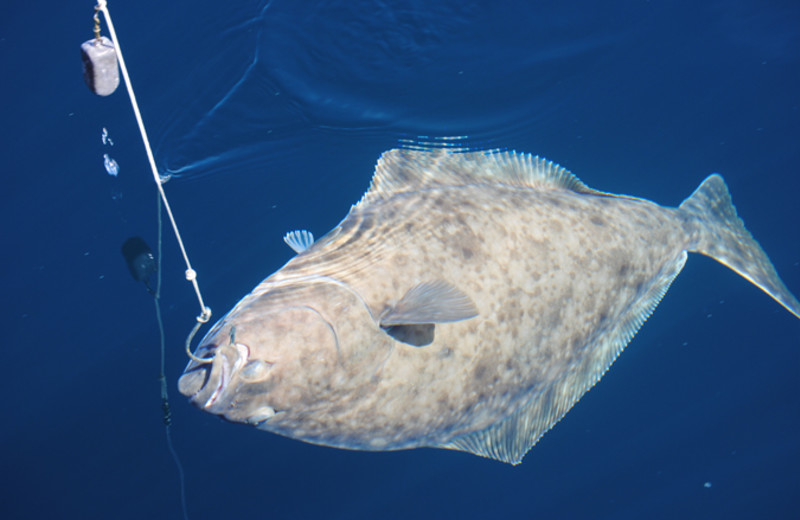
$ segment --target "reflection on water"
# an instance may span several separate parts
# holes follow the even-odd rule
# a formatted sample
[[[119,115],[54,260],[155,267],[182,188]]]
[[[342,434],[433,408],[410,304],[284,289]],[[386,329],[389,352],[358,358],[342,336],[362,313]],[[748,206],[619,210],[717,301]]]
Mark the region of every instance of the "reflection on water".
[[[444,136],[464,136],[457,146],[471,148],[510,146],[519,136],[523,148],[550,155],[553,144],[582,138],[587,131],[618,136],[617,147],[640,136],[643,128],[651,129],[651,138],[664,147],[673,134],[658,133],[660,121],[683,121],[686,131],[706,135],[697,126],[696,102],[703,97],[707,119],[729,118],[737,91],[730,82],[749,82],[755,73],[752,64],[773,66],[769,73],[779,73],[798,56],[797,35],[790,14],[747,1],[732,10],[728,2],[631,3],[623,0],[580,2],[569,9],[548,2],[532,7],[529,2],[421,1],[390,2],[375,0],[292,2],[243,0],[236,8],[205,6],[206,24],[195,24],[183,30],[187,50],[173,69],[172,105],[157,142],[157,154],[166,173],[179,177],[195,177],[212,172],[234,171],[309,153],[321,132],[349,142],[381,141],[380,149],[413,143],[420,136],[430,136],[424,146],[437,145]]]
[[[402,138],[407,142],[419,135],[433,136],[425,145],[436,145],[440,136],[463,135],[459,147],[497,146],[508,136],[537,124],[584,89],[579,78],[602,66],[602,61],[625,36],[624,16],[615,28],[594,23],[594,7],[567,18],[554,15],[546,5],[519,18],[512,5],[497,9],[486,3],[456,1],[388,3],[374,0],[346,2],[322,1],[312,3],[271,1],[250,19],[233,22],[216,36],[214,62],[242,63],[238,77],[210,79],[227,85],[208,102],[200,119],[178,121],[182,136],[166,135],[168,172],[178,176],[201,175],[208,172],[238,168],[262,156],[300,151],[309,130],[386,137],[390,142]]]

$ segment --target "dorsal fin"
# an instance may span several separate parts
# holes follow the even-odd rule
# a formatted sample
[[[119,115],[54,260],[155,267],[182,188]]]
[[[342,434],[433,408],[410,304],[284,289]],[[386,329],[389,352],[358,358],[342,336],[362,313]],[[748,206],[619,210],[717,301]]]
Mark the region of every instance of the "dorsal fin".
[[[395,194],[439,186],[458,186],[470,184],[503,184],[541,189],[559,189],[592,194],[606,194],[588,187],[568,170],[540,157],[514,152],[491,150],[476,152],[455,152],[444,149],[424,150],[393,149],[383,153],[379,160],[369,189],[357,205],[383,200]]]

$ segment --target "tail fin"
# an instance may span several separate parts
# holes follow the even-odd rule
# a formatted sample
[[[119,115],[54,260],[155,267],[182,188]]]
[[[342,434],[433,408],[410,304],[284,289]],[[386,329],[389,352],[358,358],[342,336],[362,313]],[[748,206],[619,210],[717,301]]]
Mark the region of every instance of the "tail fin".
[[[793,314],[800,319],[800,303],[785,286],[778,275],[767,255],[745,227],[743,222],[738,216],[725,183],[721,176],[714,174],[704,180],[691,196],[680,205],[680,211],[688,215],[693,223],[693,242],[688,249],[711,257],[732,269],[759,287]]]

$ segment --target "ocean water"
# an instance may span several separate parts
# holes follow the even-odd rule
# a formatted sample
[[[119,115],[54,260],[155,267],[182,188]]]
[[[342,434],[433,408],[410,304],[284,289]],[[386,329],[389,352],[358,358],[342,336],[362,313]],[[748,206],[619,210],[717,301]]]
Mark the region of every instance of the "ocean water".
[[[741,215],[794,294],[800,294],[800,3],[773,1],[479,2],[281,1],[111,2],[111,10],[161,173],[173,177],[165,186],[206,301],[218,319],[256,284],[292,257],[280,237],[290,229],[308,229],[320,236],[336,225],[366,188],[380,152],[410,142],[513,149],[540,154],[567,167],[591,187],[677,205],[711,172],[722,173]],[[318,447],[225,422],[191,407],[177,391],[176,381],[187,361],[182,344],[199,311],[173,236],[164,234],[162,299],[167,341],[166,373],[173,413],[172,439],[183,464],[189,518],[797,518],[800,514],[800,322],[748,282],[710,259],[693,254],[657,310],[603,379],[515,467],[457,452],[427,449],[380,454]],[[182,518],[178,473],[167,449],[158,390],[159,338],[151,295],[129,275],[119,249],[126,238],[138,234],[156,248],[156,193],[124,88],[107,98],[93,96],[82,82],[78,45],[92,36],[92,2],[6,3],[0,10],[2,121],[2,314],[4,353],[0,515],[4,518]],[[117,176],[107,174],[103,156],[116,161]]]

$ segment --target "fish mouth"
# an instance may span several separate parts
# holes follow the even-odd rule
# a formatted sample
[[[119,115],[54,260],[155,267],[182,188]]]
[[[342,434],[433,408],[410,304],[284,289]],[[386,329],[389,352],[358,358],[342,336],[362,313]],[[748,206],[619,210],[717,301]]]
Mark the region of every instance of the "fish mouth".
[[[209,363],[200,363],[196,361],[191,361],[178,382],[178,389],[180,393],[187,397],[194,405],[211,413],[223,413],[227,401],[224,397],[230,388],[230,383],[233,376],[247,361],[249,357],[249,348],[245,345],[237,344],[219,346],[211,344],[201,346],[196,353],[197,357],[204,359],[214,359]]]

